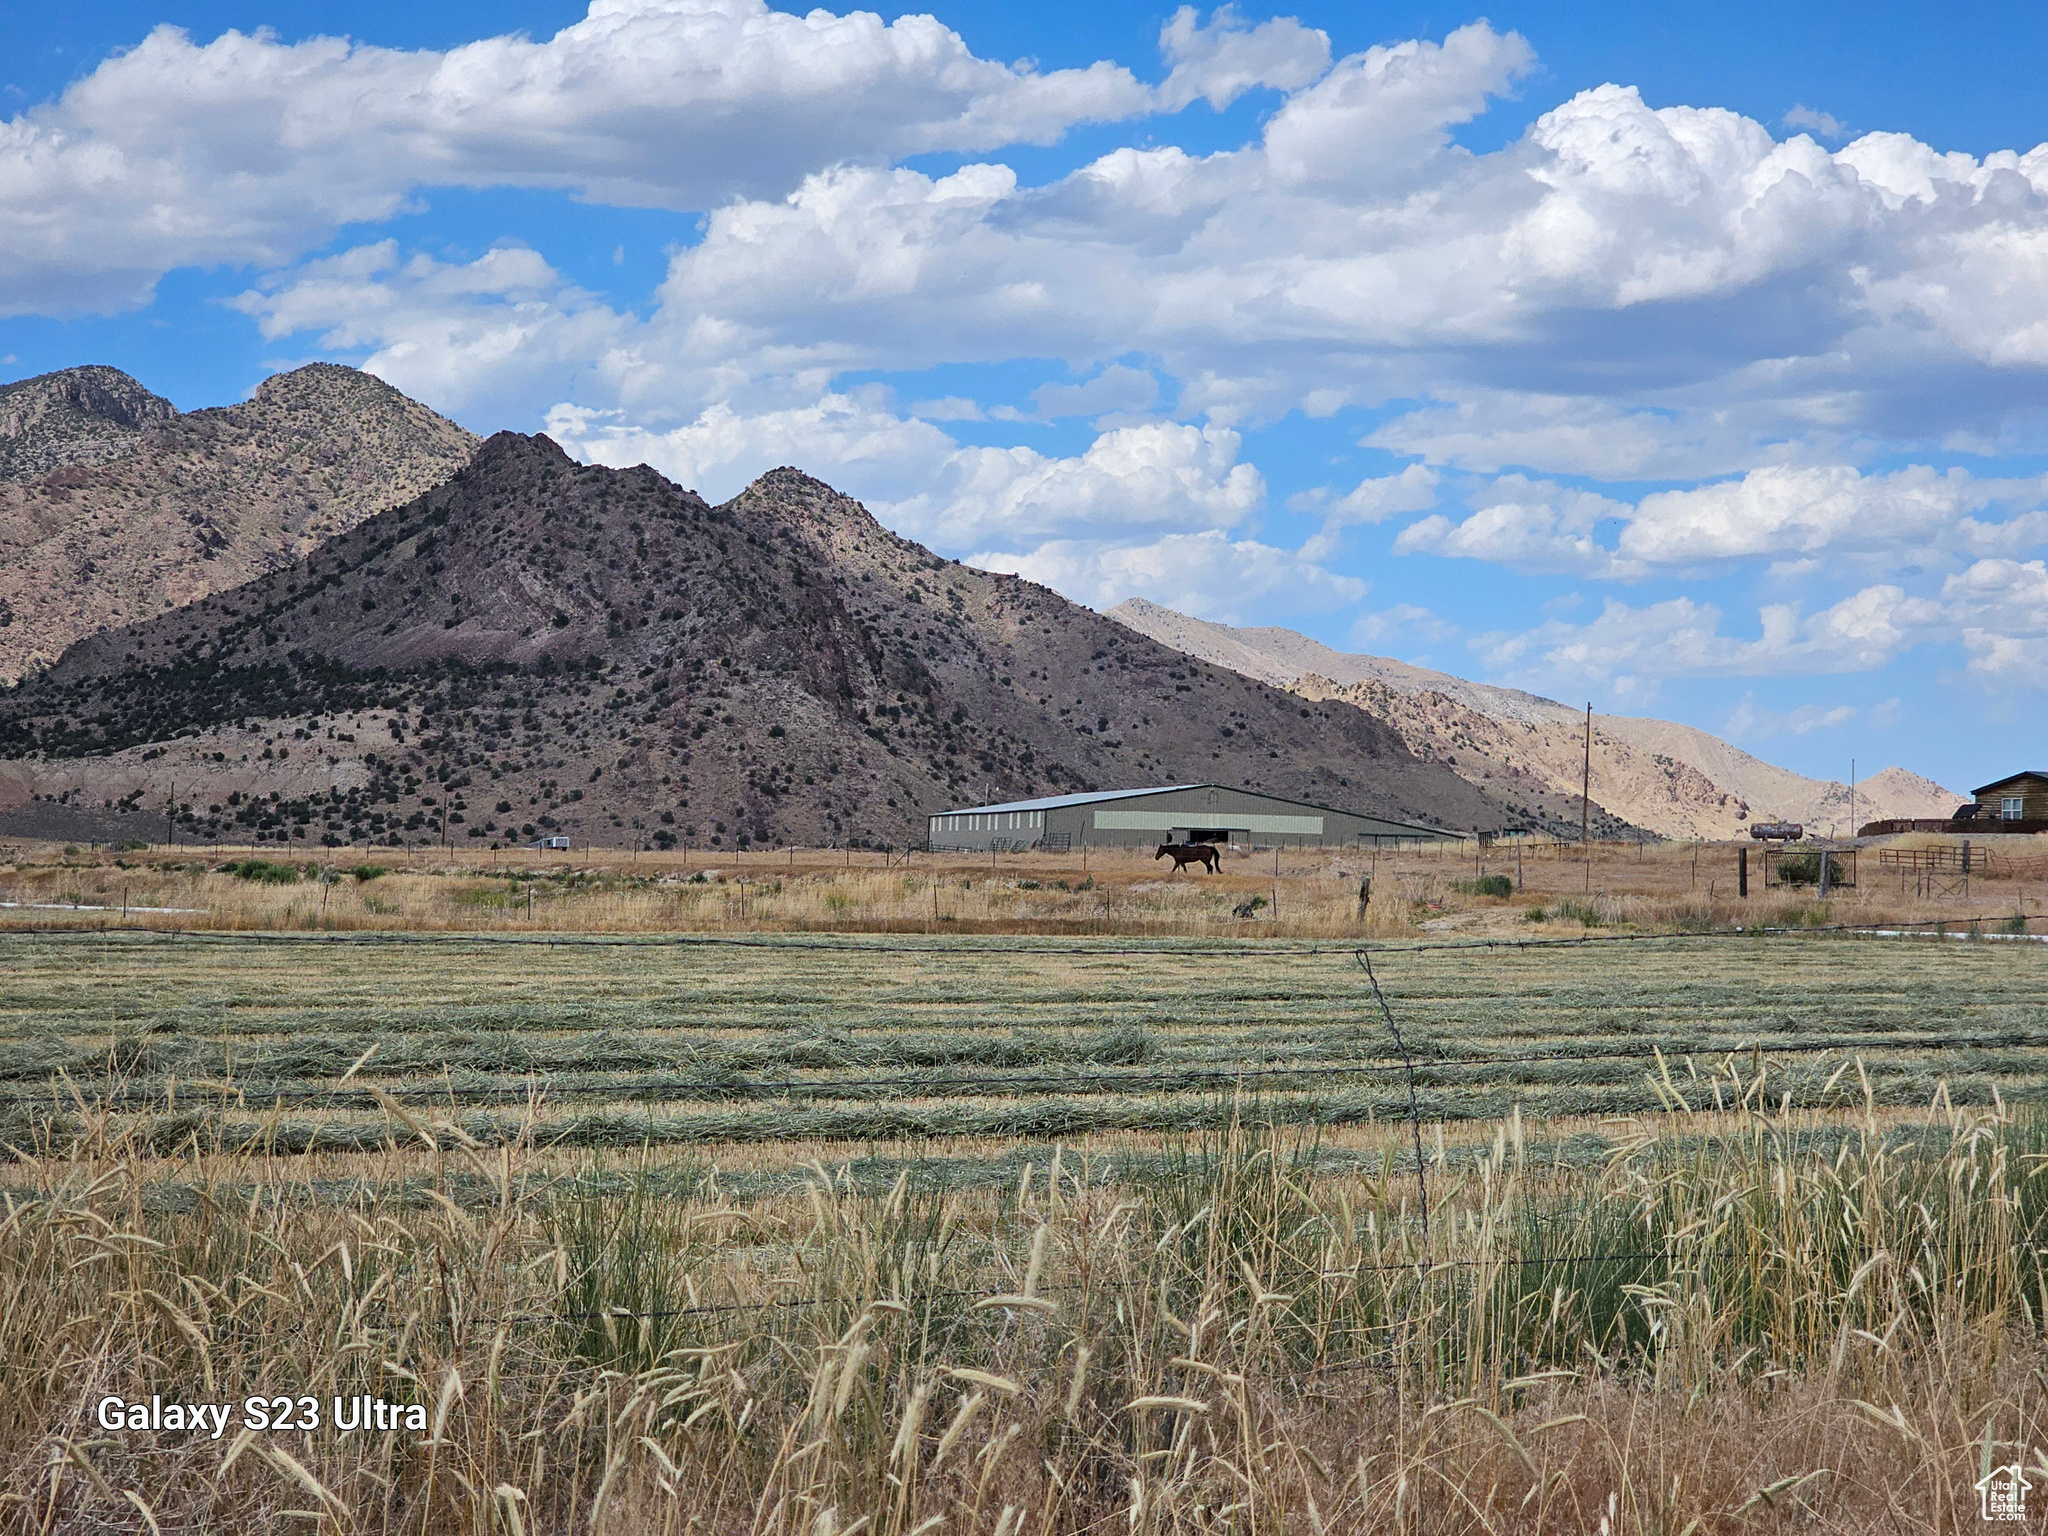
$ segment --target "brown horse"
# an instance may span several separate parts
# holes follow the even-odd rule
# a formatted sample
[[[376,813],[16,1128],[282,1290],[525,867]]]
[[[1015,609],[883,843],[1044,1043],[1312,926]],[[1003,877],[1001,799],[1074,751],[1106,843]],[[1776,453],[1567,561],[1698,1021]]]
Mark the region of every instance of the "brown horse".
[[[1220,860],[1215,847],[1205,844],[1185,844],[1169,842],[1161,845],[1155,855],[1155,860],[1171,856],[1174,861],[1176,874],[1189,864],[1200,864],[1209,872],[1220,872]]]

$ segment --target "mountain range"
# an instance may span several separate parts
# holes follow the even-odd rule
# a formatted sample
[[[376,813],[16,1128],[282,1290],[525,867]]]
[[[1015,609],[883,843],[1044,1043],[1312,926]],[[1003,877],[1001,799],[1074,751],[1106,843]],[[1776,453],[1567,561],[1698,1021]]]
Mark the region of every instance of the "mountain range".
[[[652,471],[579,465],[546,438],[499,433],[435,488],[331,535],[298,560],[155,617],[91,634],[0,698],[0,802],[45,818],[61,808],[160,828],[170,806],[184,837],[339,842],[439,836],[474,847],[560,831],[581,841],[711,844],[920,841],[929,811],[1037,794],[1212,779],[1402,819],[1470,829],[1500,825],[1503,807],[1445,766],[1417,759],[1381,721],[1342,702],[1317,703],[1176,652],[1030,582],[957,565],[885,530],[858,504],[794,469],[776,470],[716,508]]]
[[[70,836],[162,831],[167,813],[185,837],[334,843],[431,837],[492,845],[563,832],[580,841],[741,846],[780,841],[912,843],[932,811],[1054,792],[1210,779],[1466,831],[1520,825],[1576,832],[1585,720],[1558,702],[1381,658],[1343,654],[1286,629],[1231,629],[1134,599],[1101,616],[1030,582],[961,566],[886,531],[858,504],[793,468],[774,471],[719,507],[641,467],[622,471],[577,464],[545,437],[475,437],[367,374],[321,363],[268,379],[241,405],[183,413],[115,368],[80,367],[0,387],[0,681],[20,681],[0,695],[0,830]],[[1848,821],[1847,787],[1797,777],[1681,724],[1599,715],[1593,721],[1593,820],[1597,835],[1729,836],[1756,817]],[[1893,768],[1858,786],[1858,816],[1945,814],[1955,795]]]
[[[1312,699],[1350,702],[1384,720],[1419,758],[1444,764],[1497,799],[1529,801],[1576,815],[1585,769],[1586,715],[1570,706],[1524,691],[1477,683],[1389,658],[1343,653],[1286,628],[1239,628],[1190,617],[1139,598],[1109,609],[1109,616],[1163,644]],[[1846,833],[1855,825],[1879,818],[1946,817],[1964,796],[1901,768],[1889,767],[1854,784],[1808,778],[1774,766],[1707,732],[1671,721],[1594,713],[1592,717],[1591,800],[1616,818],[1676,839],[1739,837],[1751,821],[1789,820]]]
[[[117,369],[97,366],[63,370],[0,387],[0,683],[52,662],[71,642],[114,625],[141,622],[289,563],[340,532],[449,478],[476,449],[475,437],[366,373],[332,364],[314,364],[268,379],[242,404],[183,413]]]

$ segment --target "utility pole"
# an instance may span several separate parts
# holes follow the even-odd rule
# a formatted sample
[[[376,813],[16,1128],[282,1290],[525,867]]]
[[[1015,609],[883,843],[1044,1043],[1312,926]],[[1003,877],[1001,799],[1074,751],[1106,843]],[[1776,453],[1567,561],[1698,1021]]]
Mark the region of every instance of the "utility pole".
[[[1590,757],[1592,718],[1592,704],[1589,700],[1586,711],[1583,776],[1582,781],[1582,851],[1586,865],[1586,886],[1590,891],[1590,849],[1589,834],[1590,812]]]

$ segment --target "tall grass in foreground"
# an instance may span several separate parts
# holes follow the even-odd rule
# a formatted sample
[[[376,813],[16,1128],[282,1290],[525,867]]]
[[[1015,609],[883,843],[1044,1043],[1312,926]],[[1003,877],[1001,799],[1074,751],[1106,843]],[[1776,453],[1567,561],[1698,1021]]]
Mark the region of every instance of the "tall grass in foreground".
[[[467,1148],[456,1130],[396,1110],[385,1189],[413,1180],[416,1199],[336,1203],[189,1146],[184,1209],[153,1209],[143,1191],[164,1169],[116,1142],[19,1165],[40,1187],[9,1199],[0,1226],[0,1527],[45,1532],[129,1529],[847,1533],[1129,1531],[1945,1531],[1977,1528],[1974,1478],[2041,1445],[2048,1127],[2034,1119],[1946,1114],[1933,1137],[1898,1138],[1868,1112],[1821,1155],[1734,1065],[1722,1090],[1745,1118],[1739,1133],[1661,1077],[1667,1107],[1595,1173],[1532,1162],[1513,1118],[1469,1177],[1432,1180],[1426,1235],[1410,1168],[1375,1179],[1314,1177],[1314,1143],[1242,1116],[1225,1131],[1184,1140],[1137,1185],[1107,1185],[1063,1152],[1000,1195],[920,1190],[912,1174],[878,1197],[820,1165],[800,1198],[738,1204],[705,1172],[692,1199],[662,1198],[648,1174],[522,1195],[522,1147]],[[430,1432],[199,1436],[101,1431],[92,1411],[101,1396],[238,1399],[255,1394],[374,1395],[426,1405]],[[463,1207],[441,1193],[460,1174],[496,1193]]]

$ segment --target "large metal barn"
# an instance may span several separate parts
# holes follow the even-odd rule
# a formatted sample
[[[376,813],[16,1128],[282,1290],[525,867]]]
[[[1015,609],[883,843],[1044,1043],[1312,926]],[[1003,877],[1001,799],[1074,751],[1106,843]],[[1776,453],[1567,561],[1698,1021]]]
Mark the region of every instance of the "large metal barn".
[[[1461,839],[1463,834],[1421,824],[1407,823],[1215,784],[1192,784],[1071,794],[949,810],[928,818],[928,847],[940,851],[969,851],[1151,846],[1166,842],[1226,844],[1243,847],[1366,847]]]

